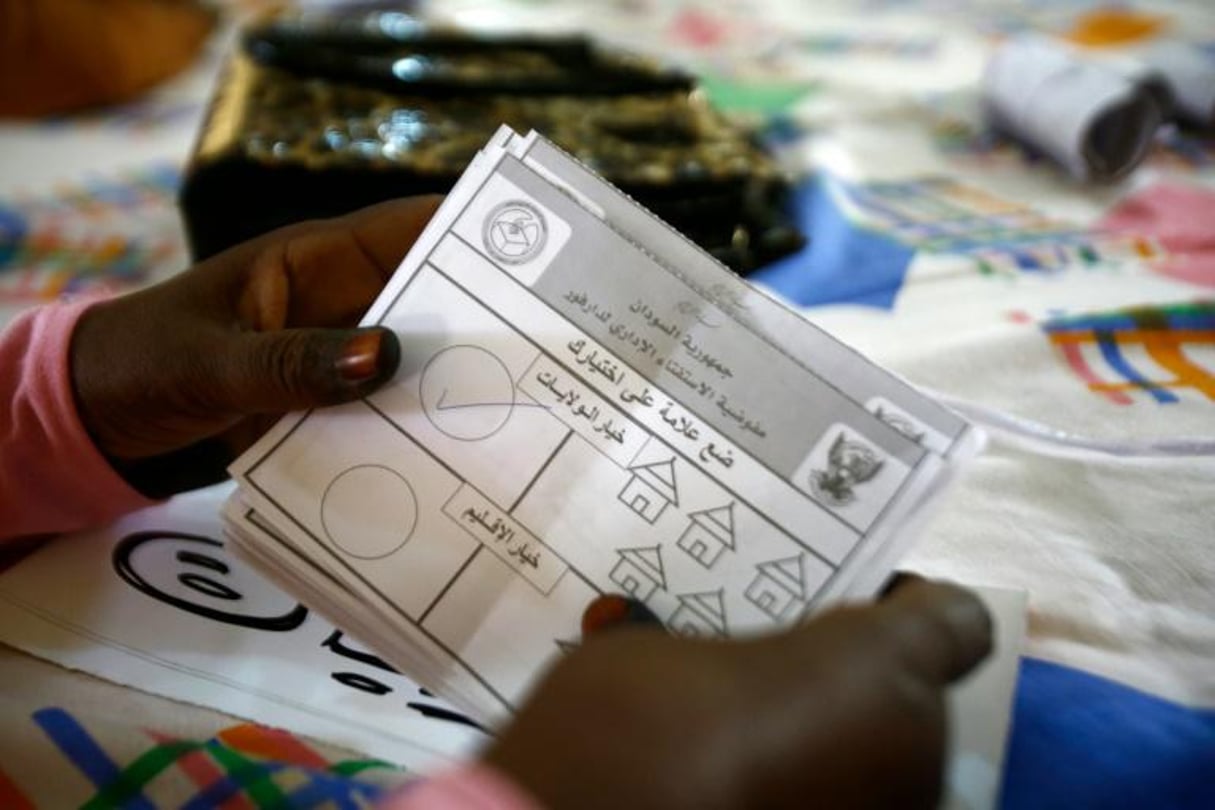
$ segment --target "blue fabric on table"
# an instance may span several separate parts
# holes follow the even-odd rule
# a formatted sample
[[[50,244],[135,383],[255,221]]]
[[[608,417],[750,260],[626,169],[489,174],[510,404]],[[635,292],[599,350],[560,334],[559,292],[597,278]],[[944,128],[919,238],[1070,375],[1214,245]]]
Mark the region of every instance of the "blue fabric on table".
[[[841,206],[833,182],[824,179],[812,178],[802,182],[794,191],[792,202],[793,213],[798,226],[809,238],[807,246],[797,253],[766,266],[749,276],[749,280],[766,286],[797,305],[806,306],[834,303],[853,303],[888,309],[892,309],[914,255],[914,250],[889,237],[851,221]]]
[[[1022,660],[1000,806],[1007,810],[1055,808],[1169,808],[1203,810],[1215,809],[1215,710],[1192,709],[1072,667],[1027,657]]]

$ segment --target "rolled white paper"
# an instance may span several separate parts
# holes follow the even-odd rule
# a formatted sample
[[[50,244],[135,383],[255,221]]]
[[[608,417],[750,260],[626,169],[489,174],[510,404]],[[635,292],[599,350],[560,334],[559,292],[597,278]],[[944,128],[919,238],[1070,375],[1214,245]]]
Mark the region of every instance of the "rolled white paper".
[[[1145,81],[1084,58],[1064,44],[1039,37],[1017,38],[1000,47],[990,61],[984,79],[984,97],[989,116],[994,126],[1047,154],[1079,180],[1109,181],[1122,177],[1140,163],[1163,116]]]

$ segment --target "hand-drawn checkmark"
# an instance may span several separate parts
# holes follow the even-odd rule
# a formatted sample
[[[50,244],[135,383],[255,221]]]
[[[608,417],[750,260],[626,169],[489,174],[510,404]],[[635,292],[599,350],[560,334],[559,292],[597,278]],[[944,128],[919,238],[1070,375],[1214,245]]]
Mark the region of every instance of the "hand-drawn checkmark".
[[[499,402],[493,401],[444,404],[449,390],[445,388],[435,406],[435,411],[445,411],[459,409],[486,407],[539,407],[547,410],[551,407],[540,403],[522,402]]]

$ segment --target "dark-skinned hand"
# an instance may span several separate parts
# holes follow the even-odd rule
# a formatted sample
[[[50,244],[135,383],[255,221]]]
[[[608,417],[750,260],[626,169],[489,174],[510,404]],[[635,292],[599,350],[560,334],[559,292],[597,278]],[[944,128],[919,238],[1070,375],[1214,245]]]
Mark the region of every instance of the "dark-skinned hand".
[[[991,646],[991,618],[977,598],[960,588],[910,578],[873,606],[836,608],[798,629],[753,641],[688,640],[669,637],[658,628],[630,627],[599,632],[555,667],[484,757],[552,810],[773,808],[934,807],[941,795],[945,747],[945,688],[985,658]]]
[[[284,411],[336,404],[365,396],[394,374],[401,355],[395,334],[384,328],[352,329],[428,222],[439,202],[436,196],[388,202],[341,218],[292,225],[232,248],[157,286],[98,304],[86,311],[73,336],[70,355],[72,380],[82,421],[99,449],[125,478],[147,495],[159,497],[222,480],[225,467]]]

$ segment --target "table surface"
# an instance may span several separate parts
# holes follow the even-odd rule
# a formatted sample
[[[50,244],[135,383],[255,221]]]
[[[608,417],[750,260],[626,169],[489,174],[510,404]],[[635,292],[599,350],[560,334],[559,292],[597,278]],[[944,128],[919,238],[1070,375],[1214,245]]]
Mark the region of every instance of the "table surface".
[[[1074,0],[1048,5],[988,2],[617,2],[446,2],[433,12],[464,24],[587,30],[605,39],[682,61],[703,75],[710,99],[758,129],[799,180],[795,208],[812,241],[806,250],[755,277],[847,343],[918,384],[940,393],[991,429],[992,445],[950,496],[905,565],[929,574],[1029,591],[1029,626],[1003,802],[1006,806],[1080,804],[1198,806],[1211,797],[1198,777],[1215,748],[1215,552],[1209,543],[1215,518],[1215,458],[1195,444],[1189,454],[1164,455],[1159,445],[1215,436],[1215,136],[1210,132],[1163,130],[1145,163],[1120,185],[1089,187],[984,127],[979,86],[984,60],[1001,38],[1030,29],[1079,40],[1104,36],[1125,49],[1176,37],[1215,50],[1215,10],[1202,3],[1157,3],[1117,15]],[[188,263],[175,201],[175,189],[230,32],[221,34],[195,69],[123,108],[49,121],[0,124],[0,319],[65,292],[130,288],[168,276]],[[0,659],[8,683],[38,684],[28,699],[54,701],[54,691],[78,692],[88,679],[6,651]],[[231,719],[202,711],[181,713],[173,730],[202,736]],[[1058,438],[1062,433],[1133,453],[1086,452]],[[98,704],[124,700],[110,686],[88,682]]]

